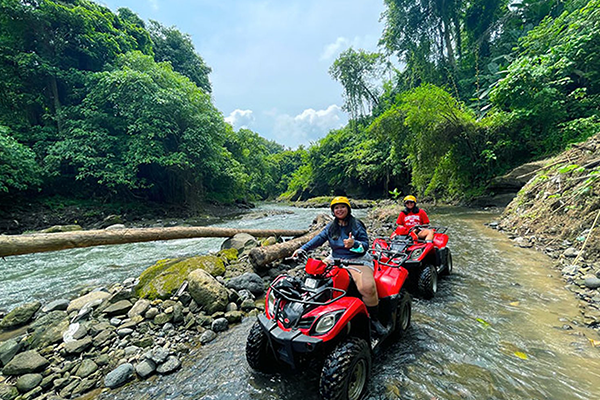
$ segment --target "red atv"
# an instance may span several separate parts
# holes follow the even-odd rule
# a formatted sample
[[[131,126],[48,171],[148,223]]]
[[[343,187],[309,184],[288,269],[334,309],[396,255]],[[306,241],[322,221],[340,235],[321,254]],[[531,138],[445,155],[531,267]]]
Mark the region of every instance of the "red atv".
[[[432,299],[437,292],[438,276],[449,275],[453,269],[451,250],[447,247],[448,239],[445,227],[432,227],[420,225],[409,229],[403,226],[398,226],[389,239],[383,238],[378,238],[374,240],[371,252],[375,259],[382,263],[392,265],[401,266],[409,272],[407,288],[411,293],[419,295],[426,299]],[[416,230],[425,228],[434,230],[434,236],[433,243],[427,243],[417,237]]]
[[[250,330],[246,345],[246,357],[249,364],[255,370],[266,372],[273,369],[274,365],[283,364],[295,369],[317,361],[321,372],[319,389],[322,399],[358,400],[365,393],[370,372],[372,356],[378,352],[383,342],[389,337],[400,338],[410,326],[411,312],[411,297],[402,287],[408,274],[404,268],[375,263],[375,279],[379,296],[379,318],[382,324],[390,328],[387,336],[377,337],[371,331],[371,323],[365,306],[348,270],[352,268],[347,260],[337,259],[330,265],[315,259],[308,259],[305,267],[306,279],[281,275],[274,280],[267,292],[265,313],[260,315]]]

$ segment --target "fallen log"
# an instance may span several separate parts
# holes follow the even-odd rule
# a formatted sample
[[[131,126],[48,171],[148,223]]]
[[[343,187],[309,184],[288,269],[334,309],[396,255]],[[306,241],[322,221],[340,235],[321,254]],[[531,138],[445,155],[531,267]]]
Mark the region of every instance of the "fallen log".
[[[310,232],[303,236],[285,242],[263,247],[256,247],[249,252],[249,260],[254,267],[262,267],[276,260],[285,258],[291,256],[295,250],[307,242],[319,233],[321,229]]]
[[[239,233],[247,233],[256,237],[282,236],[295,237],[306,234],[308,230],[279,230],[257,229],[242,229],[207,227],[167,227],[165,228],[139,228],[104,230],[96,230],[38,234],[12,235],[0,235],[0,257],[25,254],[104,245],[110,245],[130,243],[205,237],[232,237]]]

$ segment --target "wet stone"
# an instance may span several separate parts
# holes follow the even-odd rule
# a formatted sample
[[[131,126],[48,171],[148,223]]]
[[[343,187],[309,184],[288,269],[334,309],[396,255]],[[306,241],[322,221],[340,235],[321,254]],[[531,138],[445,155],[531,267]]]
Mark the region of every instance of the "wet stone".
[[[89,359],[84,359],[80,365],[77,369],[75,375],[82,378],[85,378],[92,374],[98,370],[98,366],[93,360]]]
[[[132,307],[133,306],[129,300],[120,300],[104,309],[103,312],[107,314],[108,315],[122,315],[127,313]]]
[[[145,316],[148,319],[153,319],[161,312],[157,309],[159,308],[151,307],[153,308],[150,308],[146,311]]]
[[[120,386],[128,381],[132,378],[134,373],[134,369],[133,365],[129,363],[126,363],[119,366],[115,369],[107,374],[104,380],[104,386],[111,388],[115,388]]]
[[[0,322],[0,330],[10,330],[17,327],[25,324],[31,320],[36,312],[40,309],[41,303],[36,301],[31,303],[24,304],[17,307],[8,313]]]
[[[98,379],[85,378],[78,384],[72,392],[72,396],[76,396],[80,394],[84,393],[92,389],[96,386],[97,380]]]
[[[121,329],[118,329],[117,332],[116,332],[119,337],[125,337],[130,335],[133,331],[133,329],[129,328],[125,328]]]
[[[217,337],[217,333],[211,330],[206,330],[201,336],[200,341],[203,345],[208,343],[212,341]]]
[[[92,346],[92,339],[90,336],[86,336],[85,338],[73,341],[65,344],[65,351],[69,354],[79,354],[81,353],[91,346]]]
[[[156,371],[161,374],[167,374],[172,372],[178,369],[181,365],[181,363],[179,359],[175,356],[172,355],[168,357],[168,358],[165,362],[161,364],[157,367]]]
[[[0,367],[7,365],[12,359],[19,351],[21,347],[20,343],[13,339],[8,340],[0,343]]]
[[[590,278],[586,278],[584,283],[587,288],[594,289],[600,288],[600,279],[598,278],[592,277],[588,277]]]
[[[12,400],[16,398],[19,394],[19,393],[16,387],[11,385],[0,383],[0,399],[5,400]]]
[[[576,257],[579,255],[579,251],[576,249],[572,247],[570,247],[566,249],[563,254],[565,257],[572,258]]]
[[[156,363],[150,359],[145,359],[136,365],[135,370],[137,374],[140,378],[144,379],[153,374],[156,369]]]
[[[160,313],[154,317],[153,322],[158,325],[162,325],[172,320],[172,314]]]
[[[70,302],[66,299],[60,299],[52,301],[43,307],[42,307],[41,311],[45,313],[58,310],[66,310]]]
[[[169,350],[166,349],[161,347],[156,347],[152,349],[152,350],[146,357],[146,358],[151,359],[156,363],[158,364],[162,363],[166,361],[169,355]]]
[[[2,371],[4,375],[20,375],[28,373],[37,372],[42,370],[49,365],[49,361],[40,355],[34,350],[30,350],[18,354],[4,367]]]
[[[211,329],[215,332],[221,332],[227,330],[228,326],[228,322],[226,318],[216,318],[211,325]]]
[[[40,384],[43,378],[41,374],[37,373],[33,374],[26,374],[19,377],[16,381],[16,387],[20,393],[25,393],[30,391],[36,387]]]
[[[80,381],[78,380],[74,380],[70,382],[59,392],[60,396],[64,398],[69,398],[75,388],[79,385]]]

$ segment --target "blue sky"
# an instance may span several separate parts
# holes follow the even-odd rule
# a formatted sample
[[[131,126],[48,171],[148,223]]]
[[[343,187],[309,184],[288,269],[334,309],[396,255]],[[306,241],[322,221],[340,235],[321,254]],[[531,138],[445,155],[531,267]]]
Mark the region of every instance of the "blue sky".
[[[349,117],[341,108],[343,102],[341,85],[329,76],[328,70],[339,53],[350,47],[376,52],[383,25],[379,20],[384,9],[383,0],[143,0],[103,0],[98,2],[115,11],[121,7],[129,8],[145,20],[155,20],[166,26],[175,26],[182,32],[190,35],[197,51],[212,69],[210,77],[215,105],[235,128],[246,127],[266,138],[293,148],[301,144],[307,145],[325,136],[328,131],[345,125]]]

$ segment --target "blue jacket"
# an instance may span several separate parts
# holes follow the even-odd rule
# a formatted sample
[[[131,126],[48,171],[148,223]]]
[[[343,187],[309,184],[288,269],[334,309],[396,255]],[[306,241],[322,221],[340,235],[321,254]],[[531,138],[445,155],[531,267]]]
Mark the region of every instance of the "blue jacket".
[[[333,258],[350,259],[361,257],[365,254],[369,247],[369,239],[364,225],[358,220],[353,217],[351,217],[347,226],[339,226],[341,234],[336,239],[334,224],[337,224],[337,219],[331,222],[316,236],[307,243],[300,247],[306,251],[312,250],[320,246],[327,240],[331,248]],[[349,238],[350,230],[355,241],[353,248],[349,249],[345,248],[343,240]]]

